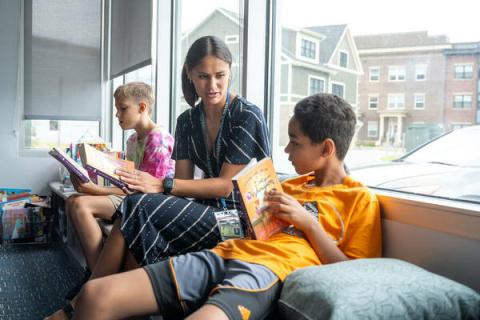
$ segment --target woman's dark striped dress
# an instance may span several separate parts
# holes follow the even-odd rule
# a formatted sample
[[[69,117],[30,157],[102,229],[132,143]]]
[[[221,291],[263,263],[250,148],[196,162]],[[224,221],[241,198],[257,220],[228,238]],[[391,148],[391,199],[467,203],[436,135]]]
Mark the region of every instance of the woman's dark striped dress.
[[[170,195],[158,194],[134,194],[126,198],[119,209],[122,217],[121,229],[130,250],[141,265],[151,264],[170,256],[213,247],[221,240],[213,213],[221,208],[219,200],[215,199],[194,201]],[[207,156],[207,150],[201,124],[202,106],[198,105],[184,112],[178,117],[175,135],[175,145],[172,158],[176,160],[189,159],[205,173],[205,178],[219,176],[222,163],[239,164],[247,164],[251,158],[261,159],[271,155],[266,124],[261,110],[238,95],[232,102],[227,111],[214,148],[210,157],[212,174],[209,175]],[[233,193],[224,200],[228,209],[235,208],[240,208],[238,194]]]

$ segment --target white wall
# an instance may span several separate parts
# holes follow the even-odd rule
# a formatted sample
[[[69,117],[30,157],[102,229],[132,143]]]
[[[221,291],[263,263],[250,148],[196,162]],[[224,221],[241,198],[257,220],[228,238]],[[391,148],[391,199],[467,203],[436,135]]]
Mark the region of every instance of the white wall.
[[[19,53],[19,26],[21,7],[21,1],[0,0],[0,7],[0,187],[31,188],[34,192],[45,195],[49,194],[48,181],[58,180],[57,175],[58,166],[56,161],[45,155],[41,157],[20,156],[18,148],[19,140],[19,113],[17,109],[17,80]]]

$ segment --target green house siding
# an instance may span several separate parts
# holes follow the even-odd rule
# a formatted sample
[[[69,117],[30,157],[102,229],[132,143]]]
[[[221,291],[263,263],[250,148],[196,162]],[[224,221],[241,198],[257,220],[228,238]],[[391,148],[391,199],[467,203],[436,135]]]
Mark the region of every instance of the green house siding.
[[[309,76],[313,76],[325,79],[325,90],[328,91],[328,84],[329,74],[316,70],[297,66],[293,66],[292,71],[292,89],[291,94],[296,95],[307,96],[309,88]]]
[[[344,84],[344,98],[351,104],[356,104],[357,102],[357,75],[352,74],[344,72],[339,72],[335,75],[332,75],[331,80],[331,81],[336,82],[338,82]],[[329,85],[329,86],[329,92],[332,92],[330,91],[331,85]]]

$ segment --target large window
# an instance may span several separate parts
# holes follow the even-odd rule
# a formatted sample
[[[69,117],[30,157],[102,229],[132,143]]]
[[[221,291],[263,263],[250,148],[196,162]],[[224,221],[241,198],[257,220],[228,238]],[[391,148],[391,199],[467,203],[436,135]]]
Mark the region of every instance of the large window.
[[[181,1],[179,29],[181,35],[177,39],[179,42],[179,48],[177,65],[174,66],[174,73],[176,78],[175,99],[176,99],[174,112],[175,118],[190,107],[183,99],[181,88],[180,76],[186,54],[191,44],[197,39],[203,36],[210,35],[214,35],[225,41],[233,56],[232,73],[232,78],[230,86],[230,90],[238,94],[242,93],[243,39],[244,26],[243,11],[243,1],[239,0],[218,0],[206,1],[184,0]]]
[[[100,124],[102,112],[101,89],[101,0],[77,1],[75,6],[68,2],[56,0],[46,2],[37,0],[24,0],[24,8],[23,85],[24,97],[22,129],[22,149],[27,151],[51,148],[52,146],[63,147],[82,138],[98,138],[100,131]]]
[[[335,2],[296,1],[280,0],[280,42],[276,55],[281,61],[278,98],[273,104],[272,112],[279,117],[273,124],[273,130],[279,134],[274,143],[274,160],[277,171],[295,173],[284,150],[288,140],[287,131],[289,119],[296,102],[317,90],[319,84],[315,80],[303,81],[308,75],[320,73],[325,80],[326,91],[341,96],[349,102],[357,113],[357,124],[356,133],[345,161],[352,173],[362,167],[388,163],[399,158],[437,136],[453,128],[478,123],[480,109],[477,102],[479,77],[477,70],[479,35],[469,22],[476,19],[476,14],[468,12],[465,17],[450,14],[462,8],[473,8],[470,0],[460,0],[446,4],[433,15],[424,16],[432,8],[426,3],[410,0],[400,5],[385,2],[340,0]],[[397,170],[390,168],[387,174],[380,169],[371,171],[364,182],[376,187],[387,178],[399,183],[390,185],[392,189],[431,195],[436,195],[457,198],[455,192],[440,193],[440,188],[433,181],[429,186],[418,174],[418,182],[401,186],[402,176],[409,174],[410,170]],[[295,40],[306,35],[306,40],[318,39],[318,63],[314,66],[304,62],[298,52]],[[375,7],[377,19],[373,25],[365,16],[368,7]],[[304,42],[302,55],[312,57],[315,46]],[[318,15],[318,12],[338,12],[338,8],[342,8],[342,15]],[[399,15],[409,19],[391,19],[392,9]],[[463,150],[454,155],[460,159],[472,150]],[[453,168],[444,167],[434,169],[447,171]],[[456,79],[471,79],[471,81],[457,81]]]
[[[312,59],[314,60],[316,57],[316,43],[312,41],[302,38],[301,40],[300,55],[305,58]]]

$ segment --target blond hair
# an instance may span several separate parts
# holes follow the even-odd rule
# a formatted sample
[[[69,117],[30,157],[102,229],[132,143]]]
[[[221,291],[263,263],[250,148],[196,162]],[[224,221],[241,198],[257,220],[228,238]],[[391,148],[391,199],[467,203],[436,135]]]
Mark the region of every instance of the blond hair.
[[[137,103],[144,101],[147,105],[150,114],[151,114],[155,100],[152,87],[144,82],[132,82],[119,86],[115,91],[113,95],[115,99],[120,99],[131,98],[135,99]]]

